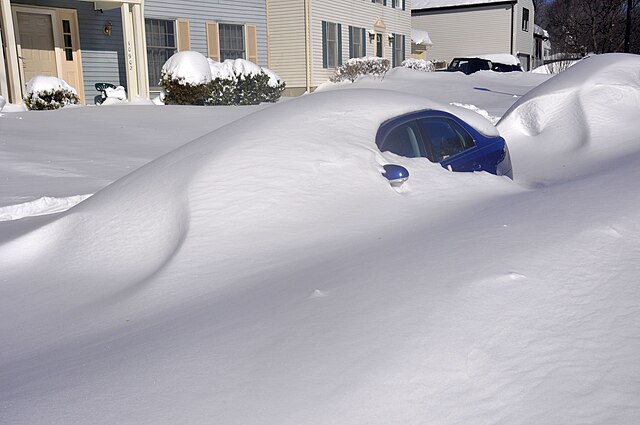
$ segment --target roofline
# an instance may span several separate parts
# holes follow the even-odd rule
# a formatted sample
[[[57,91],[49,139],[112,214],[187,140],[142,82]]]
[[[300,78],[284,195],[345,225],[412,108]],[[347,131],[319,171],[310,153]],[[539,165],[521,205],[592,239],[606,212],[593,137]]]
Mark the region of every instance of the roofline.
[[[474,8],[490,6],[500,6],[517,4],[518,0],[505,0],[503,1],[482,3],[468,4],[438,7],[434,7],[418,9],[412,9],[411,12],[412,16],[415,12],[418,15],[423,14],[420,12],[438,12],[442,11],[444,12],[454,10],[470,9]]]

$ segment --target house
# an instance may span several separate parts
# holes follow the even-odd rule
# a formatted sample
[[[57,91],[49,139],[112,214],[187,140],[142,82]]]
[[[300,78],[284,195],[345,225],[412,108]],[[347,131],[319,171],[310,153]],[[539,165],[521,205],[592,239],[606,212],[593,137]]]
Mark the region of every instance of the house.
[[[92,104],[99,94],[94,85],[100,81],[125,86],[129,99],[148,98],[157,90],[161,67],[168,57],[180,50],[195,50],[217,61],[229,58],[245,58],[263,66],[267,65],[267,37],[265,0],[176,0],[104,0],[98,1],[76,0],[0,0],[0,32],[2,39],[2,54],[0,58],[0,93],[14,103],[21,102],[25,85],[33,75],[48,75],[62,78],[77,90],[82,103]]]
[[[454,57],[482,54],[499,53],[508,53],[518,58],[524,70],[531,70],[534,53],[534,8],[532,0],[412,0],[412,28],[428,32],[434,44],[427,54],[427,59],[451,61]]]
[[[426,57],[426,51],[433,46],[433,44],[429,36],[428,32],[415,29],[411,29],[411,56],[416,59],[424,60]]]
[[[332,76],[336,68],[351,58],[375,56],[388,58],[393,65],[399,65],[410,53],[411,14],[408,0],[267,0],[267,6],[269,41],[269,67],[273,70],[287,83],[287,95],[298,95],[312,90]]]
[[[537,25],[534,25],[534,51],[533,68],[541,66],[545,64],[545,60],[549,60],[551,53],[551,46],[549,34],[545,29]]]

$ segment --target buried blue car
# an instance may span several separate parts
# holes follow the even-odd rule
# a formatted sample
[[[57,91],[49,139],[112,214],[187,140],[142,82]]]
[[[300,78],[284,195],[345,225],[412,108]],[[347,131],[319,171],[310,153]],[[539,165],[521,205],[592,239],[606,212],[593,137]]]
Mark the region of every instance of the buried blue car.
[[[508,148],[504,139],[499,136],[488,136],[483,134],[457,116],[447,112],[435,110],[424,110],[395,117],[383,123],[377,132],[376,143],[381,152],[391,152],[404,157],[423,157],[450,170],[463,172],[484,171],[498,175],[503,175],[513,178],[513,172]],[[401,166],[387,165],[383,175],[393,183],[401,183],[408,178],[408,171]]]

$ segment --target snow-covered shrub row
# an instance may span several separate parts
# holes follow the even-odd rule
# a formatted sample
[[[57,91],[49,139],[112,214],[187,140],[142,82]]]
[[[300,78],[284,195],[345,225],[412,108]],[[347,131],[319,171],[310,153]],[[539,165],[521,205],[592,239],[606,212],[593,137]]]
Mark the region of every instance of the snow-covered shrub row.
[[[425,60],[421,59],[409,58],[402,62],[402,66],[408,68],[422,71],[427,72],[434,72],[435,68],[434,64],[430,61]]]
[[[390,68],[390,64],[389,59],[377,57],[364,57],[362,58],[351,58],[344,64],[337,68],[334,74],[329,80],[333,82],[340,82],[348,80],[352,82],[356,80],[359,76],[366,75],[379,76],[383,77]]]
[[[244,59],[227,60],[221,63],[208,59],[198,52],[189,51],[176,53],[163,65],[160,84],[164,88],[165,94],[164,102],[168,104],[213,105],[246,105],[277,101],[284,91],[285,83],[273,72]]]
[[[23,100],[28,110],[49,110],[58,109],[68,105],[80,103],[78,97],[76,90],[61,79],[49,76],[35,76],[28,82],[25,96]]]

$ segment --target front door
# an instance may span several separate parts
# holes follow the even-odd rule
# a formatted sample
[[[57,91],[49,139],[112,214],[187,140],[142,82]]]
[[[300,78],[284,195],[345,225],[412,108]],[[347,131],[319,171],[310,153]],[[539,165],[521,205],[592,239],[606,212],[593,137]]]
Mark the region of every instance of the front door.
[[[16,16],[20,49],[19,56],[21,60],[22,64],[24,83],[28,82],[32,78],[37,75],[53,76],[57,77],[58,73],[57,70],[52,16],[48,14],[17,11]]]
[[[80,101],[84,103],[84,94],[82,68],[79,44],[79,37],[76,11],[71,9],[55,9],[21,6],[14,6],[13,11],[16,34],[21,75],[23,86],[32,78],[37,75],[51,76],[64,79],[71,86],[77,90]]]

